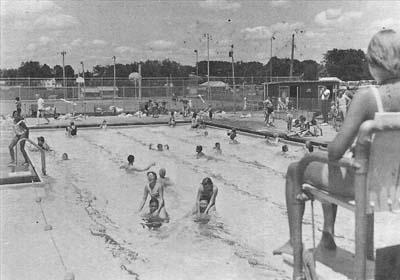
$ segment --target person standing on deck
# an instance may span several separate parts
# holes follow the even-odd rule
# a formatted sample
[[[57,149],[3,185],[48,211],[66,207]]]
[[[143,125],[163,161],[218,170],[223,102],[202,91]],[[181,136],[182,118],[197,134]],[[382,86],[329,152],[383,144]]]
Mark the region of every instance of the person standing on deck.
[[[37,101],[37,124],[39,124],[39,118],[41,117],[45,118],[47,122],[46,124],[49,124],[50,121],[49,120],[45,115],[45,103],[43,99],[41,98],[39,94],[37,94],[36,97],[38,98]]]

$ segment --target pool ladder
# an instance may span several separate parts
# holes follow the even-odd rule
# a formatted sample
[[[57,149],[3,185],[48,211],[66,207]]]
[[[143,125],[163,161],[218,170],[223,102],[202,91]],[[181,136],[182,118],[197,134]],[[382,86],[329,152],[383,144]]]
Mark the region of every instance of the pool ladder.
[[[32,145],[38,149],[41,154],[41,161],[42,169],[42,173],[45,177],[46,173],[46,167],[45,152],[43,149],[30,139],[28,138],[23,138],[19,139],[15,147],[16,149],[15,157],[15,161],[18,162],[18,151],[17,153],[18,144],[23,141],[27,141],[31,143]],[[33,166],[31,161],[29,157],[30,164],[33,168]]]

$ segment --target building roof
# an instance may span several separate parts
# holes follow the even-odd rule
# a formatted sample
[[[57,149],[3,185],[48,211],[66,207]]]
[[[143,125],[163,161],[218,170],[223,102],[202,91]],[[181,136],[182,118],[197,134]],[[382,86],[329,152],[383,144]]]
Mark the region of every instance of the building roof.
[[[210,81],[208,86],[208,81],[199,85],[202,87],[208,87],[206,86],[212,87],[210,88],[219,87],[226,87],[227,85],[227,84],[221,81]]]

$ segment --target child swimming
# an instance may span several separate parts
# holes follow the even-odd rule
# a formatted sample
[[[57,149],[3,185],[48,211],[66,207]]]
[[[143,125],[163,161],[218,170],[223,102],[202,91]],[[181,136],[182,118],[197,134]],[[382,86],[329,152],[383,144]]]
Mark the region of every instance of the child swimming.
[[[148,166],[144,168],[140,168],[134,165],[134,161],[135,159],[134,155],[129,155],[127,158],[128,162],[120,167],[120,169],[124,169],[127,171],[136,171],[141,172],[149,170],[151,167],[156,165],[156,163],[154,162],[148,165]]]
[[[229,135],[230,141],[229,143],[232,144],[236,144],[240,143],[235,139],[237,137],[237,133],[235,128],[233,128],[227,133],[228,137]]]

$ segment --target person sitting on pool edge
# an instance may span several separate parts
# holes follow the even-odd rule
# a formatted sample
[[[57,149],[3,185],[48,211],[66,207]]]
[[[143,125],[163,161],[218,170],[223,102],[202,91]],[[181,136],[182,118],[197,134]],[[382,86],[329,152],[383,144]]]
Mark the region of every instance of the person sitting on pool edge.
[[[141,172],[149,170],[151,167],[156,165],[156,163],[154,162],[148,165],[147,167],[143,168],[139,168],[136,166],[134,164],[135,157],[132,155],[130,155],[127,157],[128,163],[121,166],[120,169],[124,169],[127,171],[136,171]]]
[[[366,57],[371,75],[378,83],[379,87],[361,87],[354,96],[341,129],[332,142],[328,143],[328,157],[330,161],[339,161],[351,147],[358,133],[361,126],[365,121],[374,119],[379,112],[400,112],[400,56],[400,35],[390,29],[383,29],[373,36],[369,44]],[[286,204],[288,216],[290,238],[283,246],[273,251],[274,254],[288,253],[294,255],[294,262],[293,279],[301,279],[304,275],[302,269],[303,265],[302,227],[302,221],[305,205],[305,201],[297,199],[302,193],[302,182],[309,182],[317,187],[345,197],[354,198],[354,170],[316,162],[311,163],[302,174],[298,174],[298,162],[289,165],[286,177]],[[322,236],[319,246],[321,250],[336,251],[336,245],[334,239],[334,228],[337,211],[337,204],[323,203],[324,220]]]
[[[237,137],[237,133],[235,128],[233,128],[229,131],[228,131],[227,135],[229,136],[230,140],[230,142],[228,143],[232,144],[236,144],[240,143],[235,139]]]
[[[71,122],[69,126],[66,127],[66,134],[69,136],[76,136],[77,134],[77,126],[73,123],[75,122]]]
[[[202,180],[202,181],[197,193],[195,209],[194,214],[209,214],[211,210],[212,211],[216,211],[216,198],[218,194],[218,188],[217,186],[213,184],[212,180],[208,177],[207,177]]]
[[[138,212],[140,212],[143,208],[143,207],[146,202],[148,196],[151,196],[150,197],[158,200],[159,206],[152,214],[153,216],[157,216],[158,215],[163,221],[168,222],[169,222],[169,218],[168,213],[167,213],[165,208],[164,193],[164,187],[158,182],[157,181],[157,174],[153,171],[149,171],[148,173],[147,171],[148,184],[144,187],[144,191],[142,200],[139,206]]]

